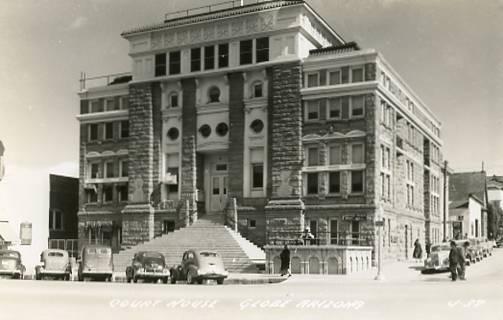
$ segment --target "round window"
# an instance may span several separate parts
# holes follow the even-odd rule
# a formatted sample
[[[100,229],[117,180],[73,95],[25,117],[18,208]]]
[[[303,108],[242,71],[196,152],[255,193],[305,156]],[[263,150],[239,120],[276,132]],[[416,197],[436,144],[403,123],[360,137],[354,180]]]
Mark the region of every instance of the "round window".
[[[264,125],[263,121],[259,119],[256,119],[251,122],[250,127],[255,133],[259,133],[263,130],[264,126]]]
[[[207,137],[211,134],[211,127],[209,125],[205,124],[203,125],[199,128],[199,130],[200,134],[204,137],[206,138]]]
[[[218,87],[214,86],[210,88],[208,92],[209,97],[209,101],[210,103],[215,102],[219,102],[220,100],[220,91]]]
[[[227,133],[229,129],[227,124],[222,122],[223,123],[219,123],[216,128],[216,133],[220,136],[225,136]]]
[[[171,140],[176,140],[179,136],[179,130],[177,128],[173,127],[168,130],[167,135]]]

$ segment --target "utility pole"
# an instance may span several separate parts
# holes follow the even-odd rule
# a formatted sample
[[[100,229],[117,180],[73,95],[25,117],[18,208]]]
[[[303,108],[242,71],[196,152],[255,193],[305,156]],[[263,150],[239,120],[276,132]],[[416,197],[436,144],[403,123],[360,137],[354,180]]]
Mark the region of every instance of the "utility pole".
[[[378,263],[378,269],[376,277],[373,279],[380,281],[384,280],[384,276],[382,270],[383,259],[382,246],[383,241],[382,241],[384,225],[384,218],[382,204],[378,209],[377,218],[376,216],[375,226],[377,229],[378,243],[377,247]]]
[[[448,174],[447,170],[448,166],[448,162],[446,159],[444,162],[444,168],[443,173],[444,177],[443,194],[443,242],[447,242],[447,180]]]

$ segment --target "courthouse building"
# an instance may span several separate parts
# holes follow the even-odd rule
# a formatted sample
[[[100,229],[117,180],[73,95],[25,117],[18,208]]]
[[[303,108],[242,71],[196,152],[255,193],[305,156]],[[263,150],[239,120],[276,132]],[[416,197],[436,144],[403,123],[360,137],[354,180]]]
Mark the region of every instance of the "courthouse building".
[[[223,215],[231,208],[237,212],[238,229],[243,236],[262,246],[296,238],[308,225],[317,245],[375,245],[376,221],[384,222],[384,251],[387,258],[411,257],[414,240],[438,242],[442,239],[443,193],[441,124],[433,112],[411,89],[380,53],[372,49],[362,49],[355,43],[345,41],[306,1],[276,0],[241,5],[237,3],[210,7],[205,12],[188,10],[166,16],[164,21],[122,32],[122,36],[129,44],[132,70],[130,74],[110,76],[103,85],[93,86],[99,79],[83,77],[80,95],[80,169],[79,238],[94,242],[109,242],[116,248],[135,245],[175,229],[184,227],[205,216]]]

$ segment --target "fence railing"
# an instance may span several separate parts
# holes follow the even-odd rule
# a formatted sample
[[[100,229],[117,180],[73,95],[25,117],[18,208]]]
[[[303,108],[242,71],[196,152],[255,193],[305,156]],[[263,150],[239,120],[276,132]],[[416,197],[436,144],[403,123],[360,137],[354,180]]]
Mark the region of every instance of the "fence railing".
[[[327,245],[360,246],[371,246],[374,238],[373,234],[368,232],[321,232],[311,233],[310,235],[303,232],[267,232],[267,238],[268,244],[275,245],[282,245],[286,244],[291,245]]]
[[[221,10],[236,8],[241,6],[245,4],[243,0],[227,1],[205,6],[197,7],[184,10],[180,10],[175,12],[165,13],[165,21],[187,17],[195,15],[204,14],[213,12]],[[258,3],[262,0],[258,0],[250,1],[248,0],[246,4]]]
[[[80,90],[82,91],[86,89],[91,86],[91,87],[106,86],[118,83],[125,83],[129,82],[132,78],[132,74],[129,72],[110,74],[90,77],[89,78],[85,72],[81,72],[80,79]]]

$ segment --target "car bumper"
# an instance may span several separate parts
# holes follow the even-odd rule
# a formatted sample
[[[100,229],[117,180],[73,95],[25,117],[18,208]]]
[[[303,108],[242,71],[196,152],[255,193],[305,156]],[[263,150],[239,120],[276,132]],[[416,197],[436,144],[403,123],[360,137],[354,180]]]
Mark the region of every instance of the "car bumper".
[[[143,271],[140,271],[136,272],[136,277],[139,278],[165,278],[170,276],[169,272],[167,271],[159,272]]]
[[[92,271],[87,270],[89,271],[85,271],[81,272],[81,275],[85,277],[96,277],[107,276],[111,276],[113,275],[113,271],[96,271],[90,270]]]
[[[228,277],[228,273],[217,273],[209,272],[207,273],[198,273],[198,278],[203,279],[219,279],[226,278]]]
[[[0,278],[16,278],[21,277],[21,272],[18,270],[1,270],[0,273]]]
[[[56,276],[61,275],[70,275],[71,273],[71,271],[67,270],[50,270],[40,269],[39,271],[38,269],[38,274],[43,275]]]

